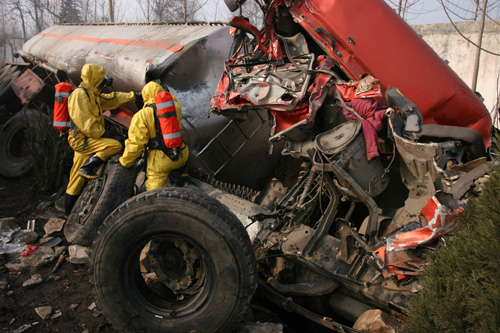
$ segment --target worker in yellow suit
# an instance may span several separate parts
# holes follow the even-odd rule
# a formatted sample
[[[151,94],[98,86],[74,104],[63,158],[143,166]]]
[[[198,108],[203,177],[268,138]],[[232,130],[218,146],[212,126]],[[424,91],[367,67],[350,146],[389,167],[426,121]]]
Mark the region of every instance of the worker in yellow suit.
[[[128,138],[125,142],[125,147],[124,152],[119,161],[122,166],[127,168],[132,166],[137,158],[141,156],[143,150],[147,145],[148,151],[146,177],[146,190],[150,190],[167,186],[168,177],[171,171],[184,167],[188,161],[189,151],[187,145],[182,142],[180,153],[178,160],[174,161],[161,150],[152,148],[151,140],[155,139],[157,135],[163,135],[156,132],[154,110],[153,106],[147,106],[155,103],[155,96],[159,93],[164,91],[161,85],[155,82],[148,82],[142,90],[142,97],[144,101],[144,107],[133,116],[129,129]],[[177,118],[180,124],[182,116],[182,109],[180,104],[172,93]]]
[[[106,78],[104,67],[94,64],[85,64],[81,71],[81,84],[71,94],[68,100],[68,111],[73,124],[68,135],[68,141],[70,146],[74,151],[73,165],[70,174],[65,197],[65,216],[69,215],[85,184],[85,179],[92,179],[98,177],[96,170],[108,159],[122,150],[122,144],[117,140],[105,137],[105,127],[103,111],[117,108],[122,105],[132,101],[136,98],[134,92],[124,93],[125,92],[100,93],[100,89],[106,85],[111,85],[112,79]]]

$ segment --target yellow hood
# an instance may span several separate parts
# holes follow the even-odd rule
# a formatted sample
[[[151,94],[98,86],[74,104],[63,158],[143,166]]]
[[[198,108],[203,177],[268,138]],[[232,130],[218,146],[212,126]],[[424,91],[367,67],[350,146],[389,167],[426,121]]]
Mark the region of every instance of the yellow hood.
[[[81,73],[81,77],[82,81],[88,85],[97,89],[105,77],[105,71],[103,67],[99,65],[95,64],[85,64],[82,69]]]
[[[155,82],[151,81],[151,82],[147,83],[142,90],[142,97],[145,105],[151,104],[155,104],[155,96],[159,93],[164,91],[164,90],[161,85]]]

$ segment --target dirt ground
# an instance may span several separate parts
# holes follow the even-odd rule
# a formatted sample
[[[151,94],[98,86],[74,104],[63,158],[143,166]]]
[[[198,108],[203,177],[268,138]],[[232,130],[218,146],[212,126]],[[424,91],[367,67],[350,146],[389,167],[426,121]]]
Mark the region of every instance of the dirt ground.
[[[6,264],[19,262],[20,254],[0,254],[0,327],[2,332],[116,332],[97,307],[93,309],[94,300],[90,278],[89,266],[72,264],[66,258],[54,272],[57,259],[43,266],[23,271],[12,271],[7,268]],[[55,195],[43,195],[36,191],[35,180],[33,176],[13,180],[0,176],[0,221],[7,218],[13,218],[15,225],[22,229],[26,229],[28,220],[35,220],[35,231],[39,237],[33,244],[38,245],[45,232],[43,227],[50,217],[63,218],[62,200],[57,200]],[[239,325],[238,332],[258,332],[262,333],[275,332],[293,333],[313,330],[320,333],[325,329],[288,314],[259,301],[258,297],[254,297],[248,313],[244,317],[244,322]],[[41,284],[28,288],[22,285],[35,274],[40,274],[43,280]],[[44,320],[34,310],[40,307],[51,307],[51,317]],[[63,239],[57,246],[68,246],[62,232],[51,235]]]
[[[115,332],[98,310],[88,310],[94,301],[90,281],[89,269],[84,265],[75,265],[64,260],[56,271],[52,272],[57,260],[35,270],[22,272],[10,271],[6,268],[5,264],[19,259],[19,254],[1,254],[0,259],[0,326],[3,332],[110,332]],[[55,208],[55,198],[37,194],[32,177],[13,180],[0,177],[0,219],[11,217],[15,218],[15,222],[21,229],[25,229],[29,220],[35,219],[35,232],[41,237],[45,233],[43,226],[50,217],[63,218],[63,213]],[[42,320],[35,311],[35,308],[50,306],[52,310],[52,316],[62,313],[58,318]],[[42,284],[29,288],[23,287],[23,283],[36,273],[40,274],[43,279]],[[57,246],[66,245],[64,238],[61,234],[63,242]]]

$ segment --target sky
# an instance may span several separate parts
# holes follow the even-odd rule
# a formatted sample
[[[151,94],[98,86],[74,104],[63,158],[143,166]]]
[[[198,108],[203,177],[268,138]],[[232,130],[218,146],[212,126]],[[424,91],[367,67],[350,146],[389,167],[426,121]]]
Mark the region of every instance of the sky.
[[[410,25],[416,25],[438,23],[450,23],[446,15],[439,0],[407,0],[410,2],[416,2],[409,10],[406,19]],[[198,0],[203,3],[202,14],[197,16],[197,20],[204,21],[227,21],[232,15],[225,5],[224,0]],[[141,21],[144,19],[138,7],[137,2],[142,0],[115,0],[118,6],[117,10],[121,12],[116,19],[131,22]],[[454,11],[459,11],[458,7],[467,8],[471,8],[474,0],[441,0]],[[498,9],[500,1],[490,1],[488,3],[493,5],[492,16],[498,17],[499,9]],[[388,3],[392,3],[393,7],[399,3],[399,0],[384,0]],[[455,22],[462,21],[456,17],[453,17]],[[470,16],[469,12],[463,16]],[[248,3],[253,0],[247,0]],[[354,0],[345,0],[349,2]]]
[[[441,0],[408,0],[417,2],[414,6],[410,8],[408,16],[406,17],[407,21],[410,25],[414,25],[438,23],[449,23],[450,21],[445,12],[441,4]],[[473,13],[475,9],[475,0],[442,0],[445,5],[448,9],[448,13],[454,22],[464,21],[464,18],[468,20],[473,19]],[[492,19],[498,19],[500,16],[500,1],[494,0],[487,1],[487,10],[488,16]],[[384,0],[387,2],[398,3],[398,0]],[[457,13],[459,16],[454,15],[453,12]],[[481,5],[484,1],[480,1]]]
[[[440,3],[436,0],[422,0],[418,3],[412,9],[407,18],[407,22],[412,25],[416,25],[438,23],[445,23],[449,22],[449,21],[444,12]]]

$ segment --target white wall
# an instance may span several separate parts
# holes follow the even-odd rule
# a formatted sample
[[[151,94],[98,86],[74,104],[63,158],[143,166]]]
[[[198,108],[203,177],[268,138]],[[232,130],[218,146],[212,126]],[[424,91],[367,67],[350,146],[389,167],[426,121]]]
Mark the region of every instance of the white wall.
[[[414,30],[430,45],[443,60],[447,61],[449,65],[462,79],[470,87],[472,83],[477,48],[462,37],[456,30],[451,23],[442,23],[440,24],[432,24],[413,26]],[[498,99],[500,88],[500,57],[481,51],[479,70],[476,91],[480,92],[483,97],[486,106],[494,116],[495,107],[499,107]],[[482,47],[485,49],[495,53],[500,54],[500,25],[492,21],[488,21],[485,25]],[[460,22],[455,24],[462,34],[477,44],[480,30],[480,22]],[[496,123],[497,128],[500,124]]]

